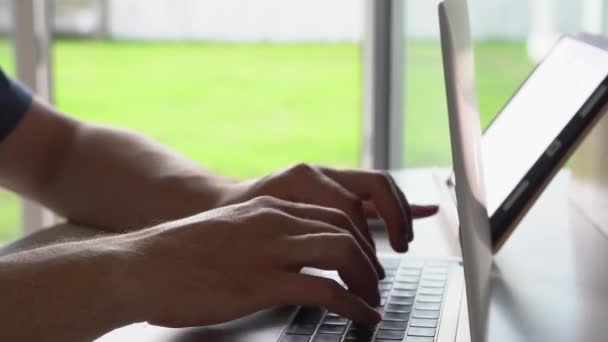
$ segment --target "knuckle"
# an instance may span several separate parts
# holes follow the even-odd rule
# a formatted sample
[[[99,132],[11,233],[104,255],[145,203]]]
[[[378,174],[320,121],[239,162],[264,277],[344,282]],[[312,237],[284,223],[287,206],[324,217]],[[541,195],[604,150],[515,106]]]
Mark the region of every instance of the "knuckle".
[[[273,208],[268,207],[265,207],[261,208],[256,211],[254,216],[261,219],[272,219],[277,217],[281,214],[280,213],[279,211]]]
[[[358,213],[362,211],[363,209],[363,200],[358,197],[353,196],[348,199],[349,205],[349,210],[354,213]]]
[[[271,196],[265,195],[261,195],[263,196],[255,197],[254,202],[258,205],[262,207],[273,207],[278,203],[277,199]]]
[[[375,173],[376,181],[381,185],[387,187],[391,187],[392,183],[391,182],[392,177],[388,172],[384,171],[376,171]]]
[[[294,165],[289,169],[290,173],[292,173],[298,175],[308,175],[315,174],[316,172],[316,168],[309,164],[305,163],[299,163]]]
[[[351,257],[360,253],[360,249],[359,245],[353,236],[349,234],[342,234],[340,237],[340,243],[344,251],[345,255]]]
[[[333,208],[329,208],[328,211],[330,214],[334,219],[336,223],[339,227],[348,228],[350,228],[352,225],[351,221],[349,217],[344,211],[337,209]]]

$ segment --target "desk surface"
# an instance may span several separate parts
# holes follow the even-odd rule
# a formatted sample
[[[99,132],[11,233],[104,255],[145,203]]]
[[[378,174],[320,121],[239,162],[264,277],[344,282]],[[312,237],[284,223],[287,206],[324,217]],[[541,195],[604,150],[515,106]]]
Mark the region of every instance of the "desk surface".
[[[570,173],[562,170],[547,189],[494,259],[489,324],[489,341],[608,341],[608,238],[604,235],[569,203]],[[417,223],[416,238],[411,250],[412,254],[428,256],[439,255],[459,255],[459,251],[454,246],[454,236],[440,221],[440,216]],[[433,180],[424,172],[408,171],[395,173],[411,202],[437,200],[439,195],[432,186]]]
[[[492,275],[492,291],[488,341],[608,341],[608,238],[601,233],[569,204],[568,198],[570,174],[562,171],[548,188],[495,258]],[[416,222],[416,239],[410,251],[412,255],[430,257],[459,256],[460,251],[453,232],[442,223],[442,215]],[[430,203],[439,201],[440,196],[429,170],[410,170],[394,173],[398,181],[412,202]],[[0,253],[7,253],[37,245],[53,242],[66,237],[85,238],[93,234],[92,230],[64,225],[29,236],[3,248]],[[385,234],[376,231],[376,236],[380,241],[379,248],[387,248]],[[125,341],[119,332],[116,341]],[[128,332],[129,340],[137,337]],[[103,342],[110,342],[115,340],[104,338]]]

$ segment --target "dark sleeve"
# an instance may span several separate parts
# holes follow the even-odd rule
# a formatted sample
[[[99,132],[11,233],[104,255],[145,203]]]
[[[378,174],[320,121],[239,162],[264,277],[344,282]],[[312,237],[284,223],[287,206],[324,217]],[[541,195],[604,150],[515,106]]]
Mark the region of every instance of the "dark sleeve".
[[[0,68],[0,143],[15,129],[27,110],[32,100],[32,93],[16,81],[6,76]]]

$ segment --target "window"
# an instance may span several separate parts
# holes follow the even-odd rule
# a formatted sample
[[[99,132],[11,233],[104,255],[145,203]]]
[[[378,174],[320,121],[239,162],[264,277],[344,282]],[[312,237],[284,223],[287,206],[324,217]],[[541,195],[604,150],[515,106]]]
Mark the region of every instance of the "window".
[[[408,0],[407,5],[406,33],[407,41],[406,52],[405,139],[405,163],[408,167],[441,166],[451,166],[451,156],[447,109],[437,13],[437,6],[440,1]],[[482,125],[486,126],[506,102],[532,69],[534,64],[528,56],[527,41],[529,22],[529,10],[527,1],[505,1],[493,0],[484,2],[476,1],[470,3],[470,13],[475,44],[477,87]]]
[[[451,164],[448,126],[437,18],[437,0],[394,0],[374,17],[377,25],[366,25],[372,0],[225,0],[178,1],[164,0],[53,0],[53,51],[54,100],[59,108],[87,121],[126,127],[152,137],[220,173],[239,178],[256,177],[298,161],[353,167],[360,165],[362,145],[378,157],[385,148],[388,161],[397,160],[403,145],[405,167],[447,166]],[[603,29],[606,9],[604,0],[567,1],[488,0],[470,2],[477,56],[478,91],[483,125],[487,124],[508,99],[560,32],[599,31]],[[393,35],[379,43],[393,46],[389,56],[400,55],[393,42],[401,17],[384,18],[392,9],[405,7],[404,140],[400,136],[401,109],[391,91],[401,93],[389,66],[380,89],[365,78],[361,43],[376,27],[375,38],[392,31]],[[19,203],[14,196],[0,191],[0,239],[14,237],[17,233]],[[0,63],[9,73],[14,70],[9,31],[11,15],[10,0],[0,0]],[[367,109],[378,127],[362,126],[362,92],[387,89],[378,107],[389,107],[389,113]]]
[[[63,19],[60,32],[54,39],[55,86],[56,102],[59,108],[85,120],[127,127],[148,135],[223,174],[238,177],[255,177],[301,160],[345,167],[358,166],[360,152],[361,74],[359,41],[362,28],[362,1],[342,1],[265,0],[244,12],[243,7],[250,3],[246,0],[182,2],[156,0],[122,2],[110,1],[107,32],[100,34],[95,23],[79,25]],[[98,1],[56,1],[55,18],[101,18]]]

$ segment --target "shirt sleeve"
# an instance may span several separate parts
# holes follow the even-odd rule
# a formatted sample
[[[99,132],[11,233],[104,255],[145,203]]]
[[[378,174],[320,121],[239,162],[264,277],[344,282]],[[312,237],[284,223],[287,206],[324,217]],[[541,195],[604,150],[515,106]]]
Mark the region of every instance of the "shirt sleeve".
[[[31,103],[32,99],[32,95],[30,91],[18,82],[6,76],[0,68],[0,144],[16,127],[25,114]]]

